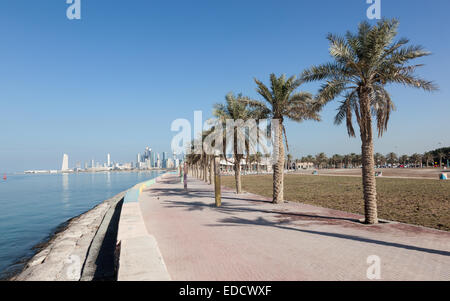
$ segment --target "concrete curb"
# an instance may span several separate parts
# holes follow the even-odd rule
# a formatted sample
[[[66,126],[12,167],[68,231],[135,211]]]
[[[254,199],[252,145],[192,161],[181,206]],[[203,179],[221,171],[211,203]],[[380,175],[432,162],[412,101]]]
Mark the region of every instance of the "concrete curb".
[[[117,281],[167,281],[171,279],[158,246],[156,239],[147,232],[140,208],[139,197],[143,190],[157,182],[167,174],[165,174],[155,179],[138,184],[128,191],[125,198],[120,217],[117,239],[117,247],[119,255]]]

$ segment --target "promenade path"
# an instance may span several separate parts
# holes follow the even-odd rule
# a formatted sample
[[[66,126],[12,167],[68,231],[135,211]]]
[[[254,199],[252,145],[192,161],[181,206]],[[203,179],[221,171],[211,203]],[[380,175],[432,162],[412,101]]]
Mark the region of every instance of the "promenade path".
[[[368,262],[368,256],[375,255],[380,259],[381,280],[450,280],[450,233],[431,229],[398,223],[389,223],[372,226],[363,225],[357,222],[363,216],[303,204],[290,202],[279,205],[271,204],[269,199],[249,193],[237,195],[232,190],[223,190],[221,209],[214,206],[213,186],[192,178],[188,178],[188,192],[184,191],[177,175],[167,175],[155,184],[145,189],[139,197],[139,202],[146,229],[156,240],[168,271],[172,280],[261,280],[265,281],[290,280],[368,280],[367,271],[372,262]]]

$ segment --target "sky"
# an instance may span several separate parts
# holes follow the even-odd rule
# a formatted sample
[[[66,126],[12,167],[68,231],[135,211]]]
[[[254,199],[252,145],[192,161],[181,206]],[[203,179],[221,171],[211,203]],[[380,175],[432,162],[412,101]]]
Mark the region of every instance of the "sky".
[[[223,102],[227,92],[241,93],[260,100],[255,90],[254,77],[268,83],[270,73],[299,75],[305,68],[330,61],[326,36],[330,32],[343,35],[347,30],[355,31],[359,22],[367,20],[366,11],[369,6],[365,0],[318,0],[314,1],[288,0],[194,0],[190,1],[116,0],[81,0],[81,20],[70,20],[65,16],[68,5],[65,0],[1,0],[0,9],[0,172],[11,172],[32,169],[59,169],[65,152],[69,155],[70,165],[92,160],[104,162],[109,152],[113,161],[134,162],[137,154],[149,146],[157,152],[170,151],[170,141],[176,133],[169,130],[172,121],[181,117],[193,121],[194,110],[202,110],[205,119],[211,116],[213,103]],[[400,19],[399,37],[405,37],[431,51],[433,55],[416,61],[426,65],[417,73],[440,86],[439,92],[429,93],[399,86],[388,87],[398,108],[391,117],[388,132],[380,139],[375,139],[375,151],[385,154],[392,151],[401,154],[420,153],[450,144],[449,117],[450,24],[448,0],[381,0],[383,17]],[[360,140],[348,137],[345,125],[335,126],[333,121],[338,101],[327,104],[322,113],[322,122],[286,123],[291,154],[295,157],[322,152],[329,154],[360,153]],[[301,90],[317,93],[319,83],[302,85]]]

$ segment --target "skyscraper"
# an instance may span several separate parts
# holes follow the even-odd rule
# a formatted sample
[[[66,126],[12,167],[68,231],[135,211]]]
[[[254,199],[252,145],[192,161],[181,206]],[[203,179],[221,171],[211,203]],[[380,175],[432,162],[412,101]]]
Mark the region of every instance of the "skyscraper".
[[[167,156],[167,152],[163,152],[162,157],[162,168],[167,168],[167,158],[168,160]]]
[[[137,157],[136,168],[140,168],[141,158],[141,154],[139,153],[138,152]]]
[[[107,157],[107,167],[110,167],[111,165],[110,155],[108,152]]]
[[[150,158],[151,150],[149,147],[146,147],[144,154],[144,160],[147,159],[149,159]]]
[[[152,150],[153,149],[150,149],[149,154],[149,158],[148,158],[150,161],[150,167],[154,167],[154,154]]]
[[[61,171],[67,171],[69,170],[68,165],[68,161],[69,159],[67,154],[64,154],[63,157],[62,166]]]

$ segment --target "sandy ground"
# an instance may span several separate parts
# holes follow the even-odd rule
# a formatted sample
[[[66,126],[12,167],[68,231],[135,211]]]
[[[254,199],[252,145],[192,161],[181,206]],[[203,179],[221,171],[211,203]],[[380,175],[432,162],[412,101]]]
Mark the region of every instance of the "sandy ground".
[[[450,233],[401,223],[389,223],[372,226],[363,225],[358,221],[362,216],[300,203],[271,204],[267,198],[248,193],[239,195],[229,190],[223,190],[221,208],[214,207],[213,187],[203,182],[189,178],[189,192],[185,192],[177,177],[169,176],[143,192],[140,198],[140,205],[147,230],[156,239],[172,280],[368,280],[367,274],[372,275],[370,267],[379,264],[381,280],[450,280]]]

